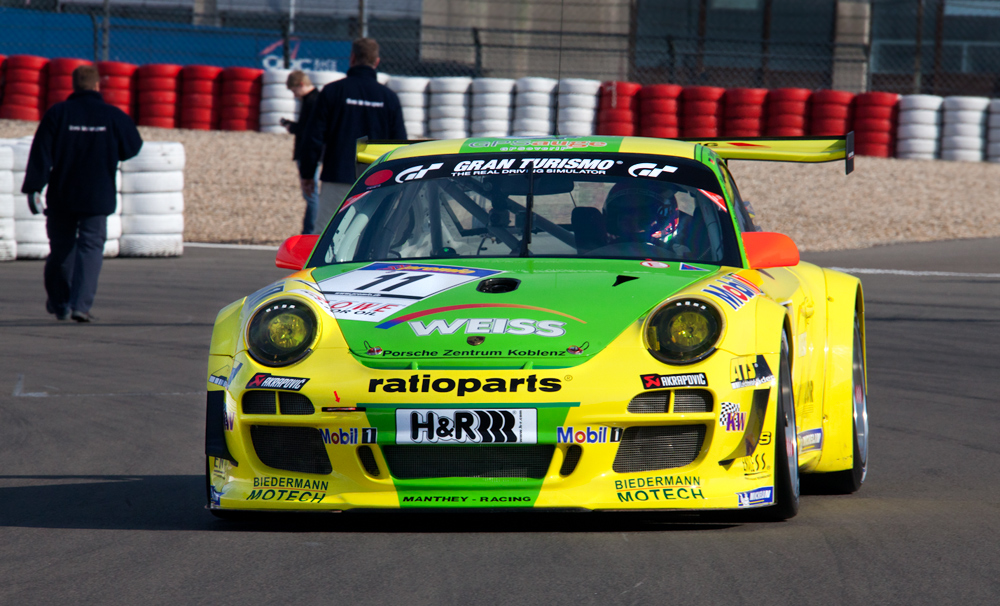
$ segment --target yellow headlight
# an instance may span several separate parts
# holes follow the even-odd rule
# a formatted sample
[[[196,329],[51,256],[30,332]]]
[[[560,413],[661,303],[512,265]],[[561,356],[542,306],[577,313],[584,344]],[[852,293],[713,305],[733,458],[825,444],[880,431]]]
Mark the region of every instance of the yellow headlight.
[[[315,315],[308,304],[302,301],[293,299],[278,299],[259,309],[252,318],[247,329],[247,349],[251,356],[260,363],[270,366],[279,366],[294,363],[309,354],[311,346],[317,335],[318,323]]]
[[[669,322],[668,329],[671,342],[682,348],[687,349],[695,347],[707,339],[710,331],[708,319],[702,314],[689,311],[684,311],[672,318]]]
[[[278,349],[291,350],[299,346],[305,341],[309,332],[306,323],[301,317],[288,313],[283,313],[270,319],[266,328],[269,339]]]
[[[704,301],[695,299],[680,299],[668,303],[655,310],[646,321],[645,331],[647,348],[652,355],[659,360],[669,364],[689,364],[705,358],[713,352],[722,332],[722,317],[716,308]]]

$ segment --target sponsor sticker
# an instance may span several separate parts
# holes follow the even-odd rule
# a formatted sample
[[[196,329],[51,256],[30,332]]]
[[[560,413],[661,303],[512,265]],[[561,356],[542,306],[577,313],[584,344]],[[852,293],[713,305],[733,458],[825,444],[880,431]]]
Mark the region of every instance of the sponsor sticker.
[[[707,271],[707,270],[696,266],[681,262],[680,265],[680,270],[683,271]]]
[[[759,386],[769,384],[775,379],[763,355],[759,354],[755,356],[744,356],[731,359],[731,389],[737,389]]]
[[[402,183],[413,180],[418,180],[423,178],[431,171],[435,171],[443,167],[443,163],[433,163],[424,168],[424,165],[419,165],[402,170],[396,176],[394,180],[397,183]]]
[[[723,196],[703,189],[699,189],[700,192],[708,198],[716,205],[719,210],[726,212],[728,209],[726,205],[725,200]]]
[[[654,163],[638,163],[629,167],[628,174],[634,177],[641,177],[658,178],[663,172],[670,174],[676,172],[677,167],[665,164],[661,167]]]
[[[572,174],[601,175],[622,161],[606,158],[577,157],[573,158],[561,157],[520,157],[518,158],[498,158],[487,160],[467,160],[458,162],[452,170],[452,176],[474,176],[508,174],[526,174],[530,168],[535,174]]]
[[[745,479],[752,479],[764,476],[771,472],[771,465],[768,459],[767,452],[758,452],[750,456],[739,458],[743,469]]]
[[[570,151],[583,150],[592,151],[617,152],[620,146],[620,139],[598,140],[587,138],[537,138],[526,137],[522,138],[502,138],[498,139],[486,138],[471,138],[466,140],[460,149],[461,153],[491,151]]]
[[[559,337],[566,334],[565,328],[567,322],[555,321],[542,321],[531,319],[479,318],[459,318],[451,321],[440,319],[431,320],[426,323],[419,321],[412,321],[407,323],[417,337],[430,336],[435,334],[448,335],[454,334],[463,328],[464,334],[492,334],[533,335],[543,337]]]
[[[446,443],[467,443],[471,444],[494,443],[508,443],[533,444],[537,442],[537,409],[396,409],[396,440],[397,444]]]
[[[668,387],[703,387],[708,385],[707,381],[707,377],[705,373],[690,373],[686,374],[666,375],[652,374],[640,375],[644,389],[658,389]]]
[[[256,373],[247,383],[246,388],[275,389],[293,391],[298,391],[311,379],[307,378],[276,376],[267,373]]]
[[[701,489],[701,481],[699,476],[679,476],[661,475],[615,480],[614,485],[619,502],[640,502],[703,499],[705,498]]]
[[[322,439],[325,444],[341,445],[373,444],[377,443],[377,428],[369,427],[361,428],[325,428],[320,430]]]
[[[719,425],[725,432],[743,432],[746,427],[746,420],[747,414],[742,412],[739,404],[730,402],[721,402],[720,407]]]
[[[650,261],[648,260],[641,262],[641,265],[646,267],[653,268],[669,268],[669,264],[664,263],[656,261]]]
[[[369,379],[369,393],[435,393],[454,394],[460,397],[481,391],[487,393],[500,393],[537,392],[558,392],[562,389],[561,378],[539,378],[534,374],[521,378],[488,378],[484,379],[472,378],[434,378],[429,374],[419,375],[414,374],[406,378]]]
[[[375,187],[389,180],[393,174],[391,170],[384,169],[373,173],[366,178],[364,184],[369,187]]]
[[[800,452],[806,452],[818,450],[821,450],[823,439],[823,429],[812,429],[798,434],[799,442]]]
[[[754,507],[772,504],[774,503],[774,487],[766,487],[753,490],[736,493],[738,501],[738,507]]]
[[[576,428],[572,426],[559,426],[557,429],[557,443],[564,444],[562,443],[571,444],[576,443],[580,444],[613,443],[620,442],[623,431],[621,427],[613,427],[599,426],[595,428],[588,426],[585,428]]]
[[[702,292],[712,295],[720,299],[734,310],[738,310],[749,301],[764,293],[754,284],[736,273],[730,273],[711,282],[703,288]]]
[[[415,263],[373,263],[364,267],[323,280],[318,284],[329,304],[330,311],[339,319],[372,322],[379,322],[407,307],[429,297],[466,283],[495,275],[501,271],[442,265]]]
[[[208,380],[212,383],[225,388],[229,383],[229,378],[232,371],[231,366],[227,365],[214,371],[213,371]]]

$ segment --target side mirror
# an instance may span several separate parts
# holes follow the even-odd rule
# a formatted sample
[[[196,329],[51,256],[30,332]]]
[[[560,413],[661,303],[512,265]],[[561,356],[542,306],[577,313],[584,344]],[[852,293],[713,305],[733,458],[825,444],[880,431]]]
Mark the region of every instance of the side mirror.
[[[296,270],[301,270],[305,265],[319,238],[318,234],[295,235],[287,239],[280,247],[277,253],[275,263],[278,268],[282,268]]]
[[[791,238],[783,234],[772,232],[743,232],[742,238],[747,258],[751,269],[761,269],[799,265],[800,259],[798,248]]]

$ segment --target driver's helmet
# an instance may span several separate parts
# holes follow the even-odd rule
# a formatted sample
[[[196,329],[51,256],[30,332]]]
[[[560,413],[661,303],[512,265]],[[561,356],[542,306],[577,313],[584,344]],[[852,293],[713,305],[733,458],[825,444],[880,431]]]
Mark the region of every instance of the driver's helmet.
[[[604,213],[608,233],[620,242],[644,242],[654,244],[664,244],[677,235],[679,225],[680,215],[674,195],[677,191],[667,184],[650,181],[627,181],[616,184],[610,191],[604,203]]]

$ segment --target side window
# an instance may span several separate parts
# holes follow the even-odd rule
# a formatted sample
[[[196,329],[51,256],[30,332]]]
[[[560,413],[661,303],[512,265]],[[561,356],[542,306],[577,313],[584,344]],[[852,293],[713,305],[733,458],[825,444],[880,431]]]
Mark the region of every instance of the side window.
[[[743,200],[733,179],[725,164],[719,163],[720,168],[727,181],[728,188],[733,192],[734,202],[734,206],[737,211],[736,218],[741,232],[750,231],[761,231],[755,220],[755,214],[753,209],[749,202]]]

